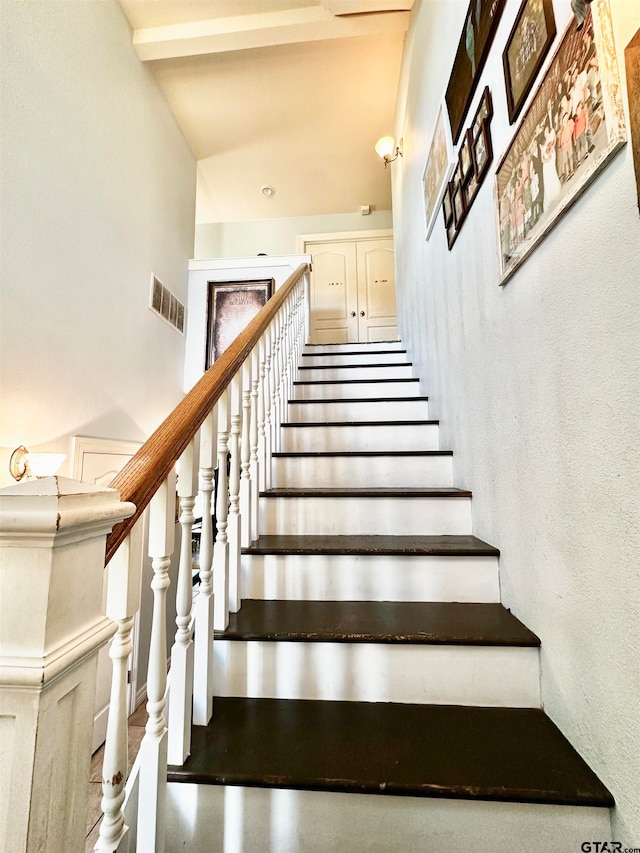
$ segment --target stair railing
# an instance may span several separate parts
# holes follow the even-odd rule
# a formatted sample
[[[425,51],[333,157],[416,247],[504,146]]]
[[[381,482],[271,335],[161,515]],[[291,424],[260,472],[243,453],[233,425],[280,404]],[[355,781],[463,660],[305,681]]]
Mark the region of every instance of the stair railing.
[[[278,446],[278,437],[299,354],[306,339],[308,309],[305,298],[308,265],[300,265],[111,483],[123,500],[136,505],[135,515],[116,526],[107,538],[108,594],[107,614],[118,626],[110,651],[114,669],[103,768],[103,819],[95,851],[163,850],[167,764],[183,765],[190,752],[191,725],[208,725],[213,711],[213,632],[228,626],[229,614],[240,608],[240,550],[259,535],[258,494],[270,485],[270,455]],[[134,616],[139,607],[139,575],[131,561],[140,527],[136,522],[149,505],[148,539],[152,568],[153,611],[147,683],[148,721],[136,763],[126,788],[127,758],[126,679]],[[170,657],[169,690],[167,686],[166,604],[176,522],[180,525],[181,539],[176,596],[176,633]],[[192,530],[197,493],[203,513],[199,560],[200,587],[194,606],[192,587]],[[215,468],[218,472],[215,544],[211,527]],[[176,519],[176,466],[178,515]]]

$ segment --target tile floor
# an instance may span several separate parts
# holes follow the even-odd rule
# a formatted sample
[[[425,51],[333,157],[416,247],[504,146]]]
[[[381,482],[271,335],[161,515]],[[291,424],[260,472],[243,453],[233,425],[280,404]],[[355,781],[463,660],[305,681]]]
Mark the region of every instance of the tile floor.
[[[101,807],[102,791],[101,779],[104,745],[93,755],[90,772],[87,823],[87,833],[85,849],[85,853],[90,853],[97,842],[102,815]],[[137,754],[144,733],[147,719],[146,704],[144,702],[128,719],[128,773],[130,771]]]

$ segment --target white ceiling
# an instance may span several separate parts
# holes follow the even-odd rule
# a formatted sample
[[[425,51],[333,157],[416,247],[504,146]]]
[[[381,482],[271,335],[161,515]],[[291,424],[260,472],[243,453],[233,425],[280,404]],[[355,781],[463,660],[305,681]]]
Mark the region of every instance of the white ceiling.
[[[403,43],[413,0],[119,0],[133,28],[133,46],[157,78],[198,161],[197,223],[218,222],[320,214],[357,212],[364,203],[381,210],[391,208],[390,175],[372,148],[378,138],[391,132]],[[277,190],[270,200],[259,192],[265,183]]]

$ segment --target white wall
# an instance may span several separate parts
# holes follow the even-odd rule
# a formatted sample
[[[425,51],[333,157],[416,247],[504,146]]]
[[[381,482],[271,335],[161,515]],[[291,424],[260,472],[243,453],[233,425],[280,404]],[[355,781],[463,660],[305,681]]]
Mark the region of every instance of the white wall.
[[[0,80],[2,100],[0,147],[1,312],[0,317],[0,482],[7,482],[8,455],[16,445],[71,453],[70,436],[75,434],[135,440],[145,439],[181,398],[185,338],[147,308],[152,271],[186,304],[188,259],[193,247],[196,166],[194,160],[163,95],[132,49],[130,28],[116,0],[97,2],[4,0],[0,5]],[[72,472],[71,458],[61,472]]]
[[[405,157],[394,169],[393,199],[400,331],[431,401],[433,416],[441,419],[442,447],[454,449],[456,484],[473,489],[474,532],[501,549],[502,601],[542,638],[542,696],[548,713],[614,793],[618,805],[612,818],[616,839],[637,846],[640,835],[637,760],[640,753],[639,668],[638,453],[640,227],[630,144],[619,154],[504,288],[499,288],[492,176],[484,183],[452,252],[448,253],[441,216],[426,243],[420,182],[439,99],[447,84],[468,0],[419,0],[414,7],[401,78],[395,133],[405,135]],[[492,131],[497,164],[513,133],[508,124],[501,55],[520,3],[509,0],[492,50],[468,117],[472,116],[485,83],[491,87],[495,110]],[[621,73],[624,47],[640,25],[638,0],[612,0],[613,20]],[[569,0],[554,0],[558,31],[563,32],[570,16]]]
[[[194,257],[200,259],[218,257],[241,257],[266,253],[270,255],[284,255],[298,252],[297,238],[300,234],[325,233],[388,228],[392,228],[392,212],[388,210],[374,211],[364,217],[358,213],[323,215],[237,222],[229,222],[198,224],[196,228]]]

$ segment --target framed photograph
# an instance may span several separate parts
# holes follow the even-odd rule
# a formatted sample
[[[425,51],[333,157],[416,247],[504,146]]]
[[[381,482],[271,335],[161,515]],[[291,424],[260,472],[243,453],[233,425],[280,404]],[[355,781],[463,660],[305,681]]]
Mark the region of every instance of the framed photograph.
[[[205,359],[205,369],[209,368],[217,358],[221,355],[272,296],[274,285],[274,279],[258,280],[215,282],[208,282],[207,345]]]
[[[456,182],[453,192],[452,198],[454,214],[454,219],[456,230],[459,230],[466,214],[466,207],[464,198],[463,187],[461,183]]]
[[[454,244],[458,234],[453,217],[446,229],[447,237],[447,243],[449,251],[451,250]]]
[[[442,100],[437,114],[432,139],[430,145],[423,177],[423,190],[425,207],[426,229],[426,240],[430,237],[445,190],[452,171],[456,163],[446,106]]]
[[[459,162],[461,173],[463,183],[469,180],[473,172],[472,141],[471,131],[467,131],[464,136],[462,144],[459,153]]]
[[[627,88],[629,104],[629,121],[637,188],[638,204],[640,209],[640,31],[639,29],[625,49],[625,61],[627,80]]]
[[[472,171],[470,179],[463,187],[463,193],[466,210],[469,210],[478,191],[480,185],[476,176]]]
[[[501,280],[503,286],[525,260],[588,187],[626,141],[627,135],[610,10],[608,0],[592,0],[582,31],[578,31],[572,18],[520,124],[497,169],[494,186],[498,224],[497,230]]]
[[[473,158],[474,173],[478,183],[482,182],[493,157],[490,130],[490,125],[485,121],[481,126],[480,132],[474,141],[472,150]]]
[[[530,90],[556,35],[556,26],[552,0],[523,0],[503,54],[503,61],[509,118],[509,123],[513,124],[518,116]]]
[[[445,97],[448,110],[454,143],[458,142],[466,115],[482,72],[505,5],[507,0],[470,0]]]
[[[483,122],[489,123],[493,116],[493,104],[490,89],[486,86],[475,115],[472,125],[471,130],[474,140],[481,130]]]
[[[447,184],[444,195],[443,200],[443,213],[444,217],[445,227],[449,225],[453,217],[453,209],[451,196],[450,191],[450,186],[451,185]]]

